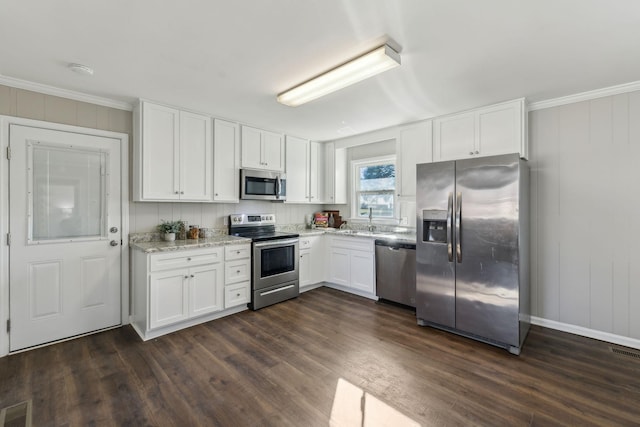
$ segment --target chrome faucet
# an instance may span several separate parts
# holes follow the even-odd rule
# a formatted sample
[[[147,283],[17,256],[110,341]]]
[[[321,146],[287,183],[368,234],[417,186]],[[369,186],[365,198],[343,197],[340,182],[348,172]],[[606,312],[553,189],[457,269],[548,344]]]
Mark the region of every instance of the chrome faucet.
[[[369,221],[368,230],[369,232],[373,232],[375,230],[375,226],[372,225],[372,209],[370,206],[369,211],[369,217],[368,215]]]

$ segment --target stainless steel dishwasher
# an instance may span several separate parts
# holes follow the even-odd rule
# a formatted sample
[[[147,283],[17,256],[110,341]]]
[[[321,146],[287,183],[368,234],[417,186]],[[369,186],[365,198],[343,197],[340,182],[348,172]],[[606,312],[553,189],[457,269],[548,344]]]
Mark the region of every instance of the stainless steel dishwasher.
[[[406,305],[412,307],[416,307],[415,299],[416,295],[416,244],[412,243],[395,241],[391,239],[375,239],[376,273],[376,280],[377,296],[382,299]]]

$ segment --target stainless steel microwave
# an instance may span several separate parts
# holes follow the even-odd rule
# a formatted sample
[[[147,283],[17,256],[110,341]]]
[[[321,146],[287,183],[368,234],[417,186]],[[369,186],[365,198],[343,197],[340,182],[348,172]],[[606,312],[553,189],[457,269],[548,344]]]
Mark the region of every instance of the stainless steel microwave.
[[[286,183],[285,174],[279,172],[245,169],[241,169],[241,181],[240,198],[244,200],[259,200],[282,201],[286,200]]]

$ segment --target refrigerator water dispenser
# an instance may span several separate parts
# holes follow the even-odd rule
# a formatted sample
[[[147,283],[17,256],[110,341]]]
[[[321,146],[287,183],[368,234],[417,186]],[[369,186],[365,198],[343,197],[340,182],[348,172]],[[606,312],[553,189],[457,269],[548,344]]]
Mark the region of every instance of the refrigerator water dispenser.
[[[424,210],[423,213],[422,242],[440,243],[447,243],[447,211],[441,210]]]

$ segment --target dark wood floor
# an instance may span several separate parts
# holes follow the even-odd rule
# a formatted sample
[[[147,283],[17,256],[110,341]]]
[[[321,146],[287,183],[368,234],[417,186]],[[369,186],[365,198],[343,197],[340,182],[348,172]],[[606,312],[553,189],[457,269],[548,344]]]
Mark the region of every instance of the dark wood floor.
[[[329,426],[338,380],[365,392],[365,418],[371,396],[421,425],[640,425],[640,359],[612,353],[608,344],[534,326],[519,358],[501,349],[433,329],[418,327],[412,312],[322,287],[303,294],[299,298],[254,312],[248,311],[146,342],[142,342],[129,326],[0,359],[0,408],[33,398],[34,426],[132,425]],[[378,416],[370,412],[368,422]]]

